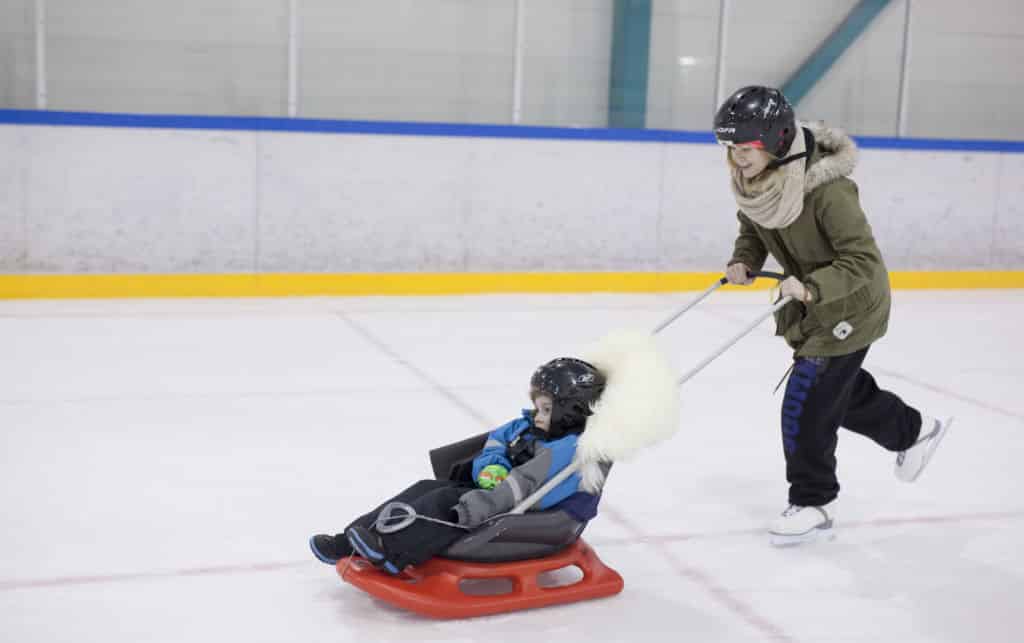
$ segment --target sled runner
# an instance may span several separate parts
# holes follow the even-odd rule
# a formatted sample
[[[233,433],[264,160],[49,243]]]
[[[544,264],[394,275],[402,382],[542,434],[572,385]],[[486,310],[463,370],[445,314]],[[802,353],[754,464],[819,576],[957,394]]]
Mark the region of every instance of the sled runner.
[[[353,559],[346,572],[347,559],[340,560],[337,567],[343,579],[373,596],[398,607],[433,618],[465,618],[548,606],[615,595],[623,590],[623,578],[614,570],[603,564],[591,548],[580,539],[554,556],[528,560],[502,563],[476,563],[436,557],[415,568],[409,568],[406,578],[387,575],[360,558]],[[575,565],[582,573],[584,578],[572,584],[555,587],[543,587],[539,581],[540,574]],[[506,579],[511,582],[511,590],[490,594],[473,594],[464,590],[464,581]]]

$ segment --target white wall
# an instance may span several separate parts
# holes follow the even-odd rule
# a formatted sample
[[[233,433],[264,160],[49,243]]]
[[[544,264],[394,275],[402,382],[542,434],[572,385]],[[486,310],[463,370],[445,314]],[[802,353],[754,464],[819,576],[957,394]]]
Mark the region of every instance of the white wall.
[[[721,0],[655,0],[652,30],[648,114],[648,127],[668,129],[701,130],[709,128],[716,106],[716,76]],[[750,84],[781,86],[856,6],[856,0],[773,0],[729,0],[725,17],[726,53],[722,70],[725,95]],[[905,6],[903,0],[889,4],[797,106],[799,116],[838,124],[860,135],[892,135],[896,134]]]
[[[1017,0],[916,0],[912,5],[907,101],[908,137],[1024,139],[1024,122],[1020,117],[1024,96],[1020,62],[1024,55],[1024,4]],[[654,0],[648,100],[648,127],[670,129],[707,129],[713,113],[721,0]],[[840,125],[859,135],[893,136],[898,133],[898,111],[907,0],[895,0],[886,7],[795,108],[799,116]],[[729,0],[725,18],[726,46],[723,80],[726,93],[748,84],[782,85],[854,8],[858,0]]]
[[[328,118],[486,123],[512,123],[516,33],[515,1],[511,0],[449,0],[426,2],[419,0],[360,0],[341,3],[331,0],[303,0],[300,6],[300,111],[303,116]],[[608,0],[579,0],[551,2],[529,0],[523,1],[522,123],[567,126],[604,126],[607,122],[607,109],[613,4]]]
[[[648,80],[647,127],[661,129],[706,130],[716,109],[716,74],[721,0],[655,0],[652,4],[652,17]]]
[[[170,4],[159,0],[46,0],[46,70],[50,109],[107,112],[274,116],[288,115],[289,0],[184,0]],[[515,0],[299,0],[296,16],[298,115],[313,118],[492,123],[512,123],[516,19]],[[523,29],[522,124],[605,126],[607,119],[613,3],[609,0],[524,1]],[[0,0],[0,108],[35,107],[35,0]]]
[[[512,123],[517,1],[523,9],[522,125],[606,126],[607,118],[614,1],[603,0],[297,0],[296,13],[298,115],[317,118],[482,123]],[[289,96],[289,0],[89,0],[46,0],[45,71],[49,109],[133,113],[286,116]],[[913,5],[907,109],[909,136],[1024,140],[1024,125],[1019,117],[1024,91],[1018,67],[1024,53],[1024,4],[1016,0],[917,0]],[[646,126],[663,129],[706,130],[714,110],[721,0],[653,0]],[[723,84],[728,93],[746,84],[781,85],[857,5],[857,0],[728,0]],[[802,119],[821,119],[861,135],[896,136],[906,0],[894,0],[796,107]],[[0,108],[34,108],[36,95],[35,0],[0,0]]]
[[[1024,4],[1017,0],[989,0],[970,2],[947,0],[932,3],[916,0],[911,21],[912,37],[908,108],[908,135],[947,138],[975,138],[1024,139],[1024,121],[1021,106],[1024,102],[1024,85],[1020,62],[1024,59]]]
[[[607,127],[608,113],[614,7],[612,0],[562,0],[558,2],[543,0],[523,0],[524,13],[523,44],[524,53],[523,78],[523,124],[563,126]]]
[[[31,108],[35,106],[35,77],[34,0],[3,0],[0,4],[0,107]]]
[[[171,3],[154,0],[127,2],[123,0],[46,0],[47,82],[50,108],[62,110],[188,114],[280,115],[286,113],[288,0],[182,0]]]
[[[866,136],[892,136],[898,133],[900,79],[901,75],[905,16],[905,0],[899,0],[890,3],[818,82],[796,108],[799,115],[840,125],[849,131]],[[927,3],[918,1],[914,6],[914,11],[923,12],[927,10]],[[954,138],[953,134],[944,134],[938,138]],[[911,76],[921,70],[916,67],[911,69]],[[833,28],[839,24],[841,17],[833,23]],[[814,45],[803,53],[809,55]]]
[[[333,0],[305,0],[300,4],[299,42],[301,49],[299,84],[301,114],[308,117],[424,121],[506,122],[511,116],[514,38],[514,5],[503,0],[483,0],[474,3],[420,2],[413,0],[357,0],[339,3]]]
[[[10,273],[273,272],[715,270],[729,257],[736,225],[720,148],[714,145],[260,132],[121,129],[0,125],[0,265],[0,271]],[[861,185],[863,203],[892,269],[1024,269],[1023,154],[865,150],[856,177]]]

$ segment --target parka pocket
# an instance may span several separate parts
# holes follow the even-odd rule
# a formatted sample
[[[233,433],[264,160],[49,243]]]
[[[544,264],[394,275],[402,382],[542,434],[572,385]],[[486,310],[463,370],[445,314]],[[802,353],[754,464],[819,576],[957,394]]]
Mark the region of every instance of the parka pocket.
[[[813,334],[818,330],[817,320],[810,315],[804,305],[796,302],[791,302],[775,313],[776,326],[776,335],[784,337],[789,345],[795,348],[801,345]]]
[[[842,321],[848,321],[859,316],[872,307],[872,300],[868,286],[864,286],[838,300],[824,304],[813,306],[808,316],[813,318],[817,326],[829,330]]]
[[[774,313],[774,317],[776,324],[776,336],[786,336],[790,330],[800,324],[805,317],[804,307],[794,302],[786,305]]]

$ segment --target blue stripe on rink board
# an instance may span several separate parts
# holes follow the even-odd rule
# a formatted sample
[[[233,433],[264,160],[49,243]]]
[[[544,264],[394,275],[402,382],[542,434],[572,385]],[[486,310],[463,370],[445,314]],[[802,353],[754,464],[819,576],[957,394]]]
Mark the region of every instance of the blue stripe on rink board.
[[[902,149],[926,151],[963,151],[986,152],[1024,153],[1024,141],[1009,141],[970,139],[941,139],[917,138],[873,137],[855,136],[853,137],[860,147],[868,149]]]
[[[580,128],[504,125],[316,119],[236,116],[165,115],[77,112],[0,109],[0,124],[94,127],[257,131],[355,134],[454,137],[683,143],[698,144],[715,144],[715,139],[710,132],[646,129]],[[874,137],[854,136],[862,148],[945,151],[1024,153],[1024,141]]]
[[[637,129],[548,127],[476,124],[378,121],[365,121],[236,116],[110,114],[79,112],[62,112],[27,110],[0,110],[0,124],[145,128],[194,129],[334,133],[452,137],[463,137],[658,142],[715,143],[712,133]]]

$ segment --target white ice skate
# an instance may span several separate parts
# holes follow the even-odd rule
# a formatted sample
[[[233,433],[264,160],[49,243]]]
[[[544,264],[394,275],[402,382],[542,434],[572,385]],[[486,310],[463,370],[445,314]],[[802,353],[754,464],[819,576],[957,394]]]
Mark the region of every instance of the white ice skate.
[[[771,524],[769,529],[771,544],[777,546],[787,546],[822,540],[829,540],[835,537],[832,531],[836,502],[832,501],[826,505],[820,506],[805,506],[791,505],[778,517]]]
[[[951,425],[953,417],[943,421],[927,416],[923,416],[921,432],[917,441],[908,449],[898,453],[894,471],[897,478],[905,482],[913,482],[918,478],[932,457],[939,444]]]

